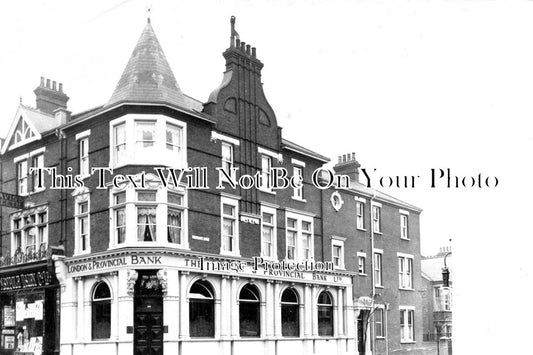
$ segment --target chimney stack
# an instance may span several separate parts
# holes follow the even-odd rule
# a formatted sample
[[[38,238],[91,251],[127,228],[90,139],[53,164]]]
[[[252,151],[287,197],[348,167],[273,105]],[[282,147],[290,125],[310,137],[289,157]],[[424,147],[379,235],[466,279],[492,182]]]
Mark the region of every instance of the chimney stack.
[[[351,152],[353,153],[344,154],[338,157],[338,162],[333,168],[336,174],[348,175],[352,181],[359,182],[359,167],[361,166],[357,161],[355,156],[355,152]]]
[[[47,78],[41,77],[40,80],[40,84],[34,91],[36,98],[36,108],[41,111],[49,114],[54,115],[54,112],[58,109],[62,109],[66,110],[69,98],[63,91],[63,83],[58,83]]]

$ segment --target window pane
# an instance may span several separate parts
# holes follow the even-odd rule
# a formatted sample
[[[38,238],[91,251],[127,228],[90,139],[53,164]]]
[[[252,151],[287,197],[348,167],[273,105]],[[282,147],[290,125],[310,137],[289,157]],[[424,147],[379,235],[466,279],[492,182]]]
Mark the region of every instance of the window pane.
[[[137,193],[138,201],[156,201],[156,192],[154,191],[140,191]]]
[[[286,304],[281,304],[282,335],[286,336],[299,337],[299,305]]]
[[[167,149],[171,150],[180,151],[181,149],[181,142],[182,130],[180,127],[167,123],[166,128],[166,145]]]
[[[136,122],[136,137],[137,147],[147,148],[155,146],[155,122],[140,122]]]
[[[123,243],[125,240],[126,229],[125,222],[125,208],[120,208],[115,210],[115,222],[117,239],[117,243]]]
[[[168,242],[172,243],[176,243],[181,244],[182,217],[182,210],[172,209],[169,208],[167,217],[168,231]]]
[[[214,337],[214,301],[210,300],[190,299],[189,304],[189,317],[190,325],[189,323],[190,335],[192,337]]]
[[[182,195],[175,193],[168,192],[168,203],[179,205],[183,205],[183,199]]]
[[[138,223],[138,241],[146,241],[148,242],[156,240],[156,208],[147,206],[145,207],[137,207]]]

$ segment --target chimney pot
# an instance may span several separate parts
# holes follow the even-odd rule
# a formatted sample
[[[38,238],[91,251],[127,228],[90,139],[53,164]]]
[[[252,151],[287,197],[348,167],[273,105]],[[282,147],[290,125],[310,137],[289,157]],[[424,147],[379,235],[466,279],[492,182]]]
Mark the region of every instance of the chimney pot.
[[[59,92],[61,92],[62,94],[63,90],[63,84],[61,83],[59,83]]]
[[[50,82],[51,80],[50,79],[46,79],[46,87],[49,88],[50,88]]]
[[[243,52],[245,52],[245,46],[246,46],[245,42],[241,42],[241,45],[240,50]]]
[[[352,160],[355,160],[355,152],[352,152]]]
[[[249,56],[251,53],[250,48],[251,50],[251,46],[252,45],[248,44],[246,46],[246,52]]]
[[[342,161],[342,158],[339,154],[338,159],[338,160],[339,165]]]
[[[236,47],[239,48],[240,48],[240,44],[241,42],[239,38],[237,38],[236,41]]]
[[[56,90],[56,81],[52,81],[52,88],[55,92]]]
[[[252,47],[252,57],[254,57],[255,59],[256,55],[256,48],[254,47]]]
[[[42,88],[45,84],[44,77],[41,76],[40,79],[40,85]]]

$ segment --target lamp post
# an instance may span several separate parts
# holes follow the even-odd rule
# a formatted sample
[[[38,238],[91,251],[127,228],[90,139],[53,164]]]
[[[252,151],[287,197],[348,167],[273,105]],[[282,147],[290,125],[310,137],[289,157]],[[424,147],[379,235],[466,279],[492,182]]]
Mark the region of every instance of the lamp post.
[[[450,272],[448,266],[447,268],[446,260],[448,256],[453,252],[450,251],[445,254],[443,262],[444,262],[444,267],[442,268],[443,292],[449,292],[449,280]],[[439,327],[437,324],[437,340],[436,338],[437,344],[437,355],[440,355],[440,336],[443,325],[444,326],[445,322],[443,322]],[[446,295],[443,296],[446,297]]]

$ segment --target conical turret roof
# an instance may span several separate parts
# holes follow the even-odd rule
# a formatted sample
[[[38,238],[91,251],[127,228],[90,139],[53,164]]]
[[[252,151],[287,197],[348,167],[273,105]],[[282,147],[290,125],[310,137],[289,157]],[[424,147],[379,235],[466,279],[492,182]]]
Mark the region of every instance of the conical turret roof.
[[[180,89],[165,56],[149,20],[148,20],[125,69],[109,101],[106,105],[107,106],[122,102],[161,103],[166,103],[182,107],[187,107],[186,103],[186,99]]]

